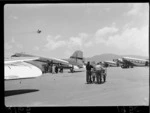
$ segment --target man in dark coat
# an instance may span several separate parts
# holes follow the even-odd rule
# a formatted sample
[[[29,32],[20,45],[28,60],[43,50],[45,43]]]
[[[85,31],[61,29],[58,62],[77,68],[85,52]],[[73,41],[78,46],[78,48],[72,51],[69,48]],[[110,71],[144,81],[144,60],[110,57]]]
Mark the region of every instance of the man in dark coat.
[[[92,83],[91,76],[91,69],[93,68],[92,64],[91,66],[89,61],[86,66],[86,82],[88,83]]]
[[[58,73],[58,66],[56,65],[55,69],[55,73]]]

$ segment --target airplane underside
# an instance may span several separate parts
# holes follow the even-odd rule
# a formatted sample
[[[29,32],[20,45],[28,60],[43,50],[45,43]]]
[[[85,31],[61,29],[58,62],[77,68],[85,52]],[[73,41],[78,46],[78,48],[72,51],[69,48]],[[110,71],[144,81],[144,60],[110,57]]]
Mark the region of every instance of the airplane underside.
[[[122,67],[120,68],[127,68],[140,67],[144,67],[149,65],[143,64],[124,64],[120,66]]]
[[[5,65],[4,70],[5,68],[5,80],[22,79],[27,78],[34,78],[42,75],[42,71],[37,67],[31,64],[27,63],[23,62],[25,63],[21,63],[16,65]]]

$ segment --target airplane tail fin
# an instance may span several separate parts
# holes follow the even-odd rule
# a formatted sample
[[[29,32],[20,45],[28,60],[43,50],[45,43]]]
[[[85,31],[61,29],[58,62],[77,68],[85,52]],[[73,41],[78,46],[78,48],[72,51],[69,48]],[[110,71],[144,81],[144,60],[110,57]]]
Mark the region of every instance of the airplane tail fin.
[[[75,51],[72,55],[72,56],[69,57],[72,58],[79,60],[83,60],[83,52],[79,50]]]
[[[79,50],[75,51],[72,55],[71,57],[70,55],[70,60],[72,63],[73,64],[78,66],[79,67],[83,67],[84,61],[85,59],[83,57],[83,52]]]

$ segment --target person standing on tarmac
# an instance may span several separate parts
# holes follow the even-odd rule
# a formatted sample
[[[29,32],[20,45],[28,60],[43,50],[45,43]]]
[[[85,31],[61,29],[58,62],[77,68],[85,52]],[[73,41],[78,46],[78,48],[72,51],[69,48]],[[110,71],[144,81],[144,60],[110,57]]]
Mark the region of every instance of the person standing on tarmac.
[[[102,72],[101,74],[102,70],[102,65],[101,67],[100,63],[97,63],[96,67],[95,65],[96,72],[96,76],[97,82],[98,84],[102,83]]]
[[[63,67],[61,63],[59,65],[59,72],[63,73]]]
[[[55,65],[52,65],[52,74],[56,73],[55,72]]]
[[[105,66],[106,65],[102,65],[102,72],[101,73],[103,78],[103,82],[107,82],[106,81],[107,70]]]
[[[55,68],[55,73],[58,73],[58,65],[56,65]]]
[[[91,66],[89,61],[86,66],[86,81],[87,83],[91,83],[92,82],[91,77],[91,69],[93,68],[92,64]]]

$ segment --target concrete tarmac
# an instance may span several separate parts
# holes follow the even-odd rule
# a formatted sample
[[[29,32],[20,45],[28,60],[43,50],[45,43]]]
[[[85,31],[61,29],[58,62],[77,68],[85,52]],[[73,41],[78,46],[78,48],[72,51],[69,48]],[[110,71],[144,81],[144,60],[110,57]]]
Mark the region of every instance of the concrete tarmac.
[[[34,106],[125,106],[142,105],[146,106],[149,105],[149,68],[145,67],[137,67],[129,69],[123,69],[119,67],[112,67],[107,69],[107,78],[105,83],[101,84],[86,84],[86,72],[84,71],[72,73],[68,73],[68,71],[63,72],[65,73],[53,74],[43,74],[41,77],[33,79],[15,80],[9,81],[5,81],[5,104],[7,107],[12,106],[16,107],[20,106],[24,107],[29,106],[27,107]]]

